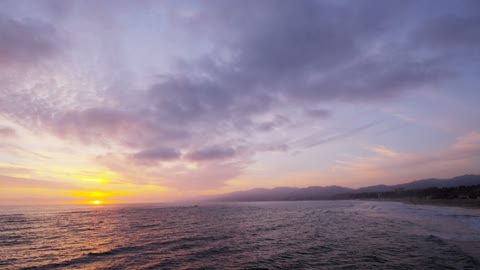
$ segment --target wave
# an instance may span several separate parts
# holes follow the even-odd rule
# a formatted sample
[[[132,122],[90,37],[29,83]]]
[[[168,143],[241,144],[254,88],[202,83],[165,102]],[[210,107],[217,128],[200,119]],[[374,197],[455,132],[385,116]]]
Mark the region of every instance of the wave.
[[[411,206],[393,203],[371,202],[367,204],[360,202],[291,202],[285,203],[236,204],[221,206],[205,206],[199,211],[188,208],[146,208],[141,210],[98,212],[94,217],[86,216],[84,212],[71,213],[70,219],[75,224],[59,227],[54,223],[56,218],[65,216],[65,212],[43,216],[35,214],[35,223],[30,215],[16,217],[29,219],[28,223],[4,223],[0,226],[10,231],[0,230],[0,242],[9,244],[0,246],[0,269],[95,269],[99,268],[126,269],[202,268],[209,269],[242,268],[281,268],[285,269],[308,268],[314,269],[333,268],[431,269],[478,269],[479,265],[463,253],[452,246],[442,235],[446,233],[473,238],[480,235],[477,229],[478,215],[473,211]],[[92,224],[84,221],[97,219],[105,222]],[[11,232],[11,228],[16,228],[19,232]],[[20,243],[27,239],[30,243]],[[439,212],[447,216],[438,216]],[[22,227],[33,227],[27,230]]]

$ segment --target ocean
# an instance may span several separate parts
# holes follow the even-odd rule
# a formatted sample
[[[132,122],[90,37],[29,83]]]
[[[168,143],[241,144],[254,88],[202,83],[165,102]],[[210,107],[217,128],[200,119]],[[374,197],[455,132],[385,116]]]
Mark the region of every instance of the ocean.
[[[340,201],[305,201],[293,202],[206,203],[197,206],[161,204],[136,205],[28,206],[0,207],[0,269],[480,269],[478,260],[455,245],[455,241],[480,242],[480,209],[409,205],[396,202]]]

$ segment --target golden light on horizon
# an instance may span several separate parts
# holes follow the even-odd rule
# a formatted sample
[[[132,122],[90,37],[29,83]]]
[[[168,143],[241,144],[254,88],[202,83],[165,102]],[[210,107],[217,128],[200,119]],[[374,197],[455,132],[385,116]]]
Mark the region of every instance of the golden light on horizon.
[[[88,204],[93,205],[117,203],[119,202],[119,198],[131,194],[127,191],[121,190],[103,190],[99,191],[99,190],[94,191],[82,190],[74,190],[70,193],[73,198],[79,199],[75,201],[75,204]]]
[[[108,183],[108,180],[104,178],[82,178],[81,180],[85,182],[95,183],[102,184]]]

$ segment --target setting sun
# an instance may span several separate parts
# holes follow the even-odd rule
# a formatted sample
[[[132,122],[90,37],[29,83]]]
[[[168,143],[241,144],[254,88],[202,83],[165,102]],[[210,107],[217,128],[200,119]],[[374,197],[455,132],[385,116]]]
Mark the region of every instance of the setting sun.
[[[98,200],[94,200],[93,202],[92,200],[92,204],[98,205],[103,203],[101,202],[103,201]]]

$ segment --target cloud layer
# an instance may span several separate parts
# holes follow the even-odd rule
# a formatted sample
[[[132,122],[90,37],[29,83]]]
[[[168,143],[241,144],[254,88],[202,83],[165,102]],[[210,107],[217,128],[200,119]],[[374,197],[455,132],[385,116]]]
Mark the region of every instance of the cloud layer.
[[[69,143],[103,147],[104,153],[93,157],[100,164],[122,174],[131,182],[160,184],[181,189],[211,189],[220,187],[242,174],[257,154],[273,151],[295,151],[349,138],[380,123],[379,118],[356,124],[344,123],[349,127],[331,132],[329,136],[318,135],[310,127],[332,118],[340,107],[353,104],[379,104],[397,99],[409,93],[436,91],[444,86],[479,74],[472,67],[480,59],[480,6],[474,1],[435,1],[434,6],[409,1],[383,3],[379,1],[267,1],[154,2],[148,1],[103,1],[98,7],[84,1],[3,2],[0,16],[0,116],[33,131],[51,134]],[[0,137],[15,137],[14,129],[0,126]]]

